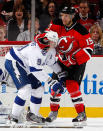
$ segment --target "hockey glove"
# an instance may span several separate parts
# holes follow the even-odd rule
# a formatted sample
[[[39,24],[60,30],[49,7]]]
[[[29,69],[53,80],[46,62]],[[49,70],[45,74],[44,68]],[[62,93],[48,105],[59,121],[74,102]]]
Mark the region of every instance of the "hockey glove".
[[[66,77],[68,76],[68,73],[65,71],[61,72],[60,72],[56,75],[58,76],[58,80],[62,85],[64,88],[65,86]]]
[[[58,75],[58,79],[60,83],[61,83],[65,81],[68,74],[66,71],[62,71],[64,72],[60,72],[56,75]]]
[[[63,93],[64,89],[61,84],[61,83],[56,80],[51,79],[48,83],[52,91],[53,90],[55,92],[57,92],[59,90],[58,94],[59,93]]]
[[[72,55],[68,55],[68,57],[67,55],[65,59],[60,57],[59,55],[59,59],[65,66],[70,67],[72,65],[76,65],[76,62]]]

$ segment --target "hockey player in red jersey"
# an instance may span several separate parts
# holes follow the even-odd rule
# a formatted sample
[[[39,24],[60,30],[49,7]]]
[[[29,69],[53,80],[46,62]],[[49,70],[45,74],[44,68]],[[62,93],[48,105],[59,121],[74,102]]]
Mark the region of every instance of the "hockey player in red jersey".
[[[56,74],[60,82],[65,82],[62,80],[65,80],[64,78],[66,78],[66,79],[65,84],[66,82],[66,87],[70,95],[78,116],[72,120],[73,123],[77,123],[86,121],[87,117],[86,118],[85,107],[83,100],[81,92],[79,89],[79,87],[81,83],[85,69],[86,63],[91,57],[91,56],[93,49],[93,42],[88,31],[80,24],[75,21],[74,22],[75,9],[65,6],[61,11],[61,20],[60,18],[51,22],[47,30],[51,30],[57,32],[59,36],[59,39],[57,49],[58,62],[62,69],[62,72],[57,74]],[[51,111],[49,115],[46,119],[49,122],[51,122],[56,119],[58,114],[58,110],[60,107],[58,102],[60,101],[60,97],[59,95],[53,96],[56,93],[52,93],[52,96],[50,99],[51,101],[50,105]],[[68,72],[68,76],[66,77],[64,77],[65,72],[63,74],[63,70]],[[55,89],[55,91],[58,91],[58,89]]]

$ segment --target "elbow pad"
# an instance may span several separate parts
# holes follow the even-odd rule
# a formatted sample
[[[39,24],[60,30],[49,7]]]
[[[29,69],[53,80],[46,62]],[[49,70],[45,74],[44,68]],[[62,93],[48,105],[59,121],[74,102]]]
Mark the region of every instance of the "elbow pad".
[[[91,55],[88,50],[84,48],[85,49],[82,49],[75,54],[74,57],[75,58],[78,65],[80,65],[87,62],[91,57]]]

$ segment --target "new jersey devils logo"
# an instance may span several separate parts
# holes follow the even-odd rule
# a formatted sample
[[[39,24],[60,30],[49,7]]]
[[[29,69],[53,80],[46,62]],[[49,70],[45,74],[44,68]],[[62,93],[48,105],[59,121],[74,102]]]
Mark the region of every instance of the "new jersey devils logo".
[[[68,36],[63,36],[65,37],[61,37],[58,42],[58,50],[62,52],[63,53],[67,53],[68,51],[68,53],[72,50],[73,46],[74,39],[72,39]]]

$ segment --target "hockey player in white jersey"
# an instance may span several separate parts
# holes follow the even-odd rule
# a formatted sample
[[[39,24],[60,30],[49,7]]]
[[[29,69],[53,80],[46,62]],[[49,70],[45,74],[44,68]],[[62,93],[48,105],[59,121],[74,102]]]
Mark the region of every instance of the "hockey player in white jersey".
[[[43,82],[47,82],[50,78],[50,76],[43,70],[43,66],[46,65],[52,66],[51,67],[56,70],[53,71],[58,72],[59,72],[62,70],[56,62],[56,57],[55,59],[56,52],[54,47],[56,46],[58,39],[58,35],[56,32],[50,31],[45,33],[44,33],[36,38],[36,42],[32,42],[18,49],[14,47],[9,51],[5,57],[6,58],[5,63],[5,67],[11,76],[15,85],[18,90],[18,92],[13,104],[12,111],[10,116],[10,120],[15,122],[17,123],[19,122],[19,118],[24,107],[25,103],[28,98],[28,96],[32,96],[30,98],[30,110],[27,114],[27,120],[29,121],[41,123],[41,122],[45,122],[45,119],[41,116],[39,116],[39,111],[42,100],[42,96],[44,92],[44,88],[41,83]],[[53,90],[54,89],[58,87],[63,91],[62,85],[56,80],[51,80]]]

